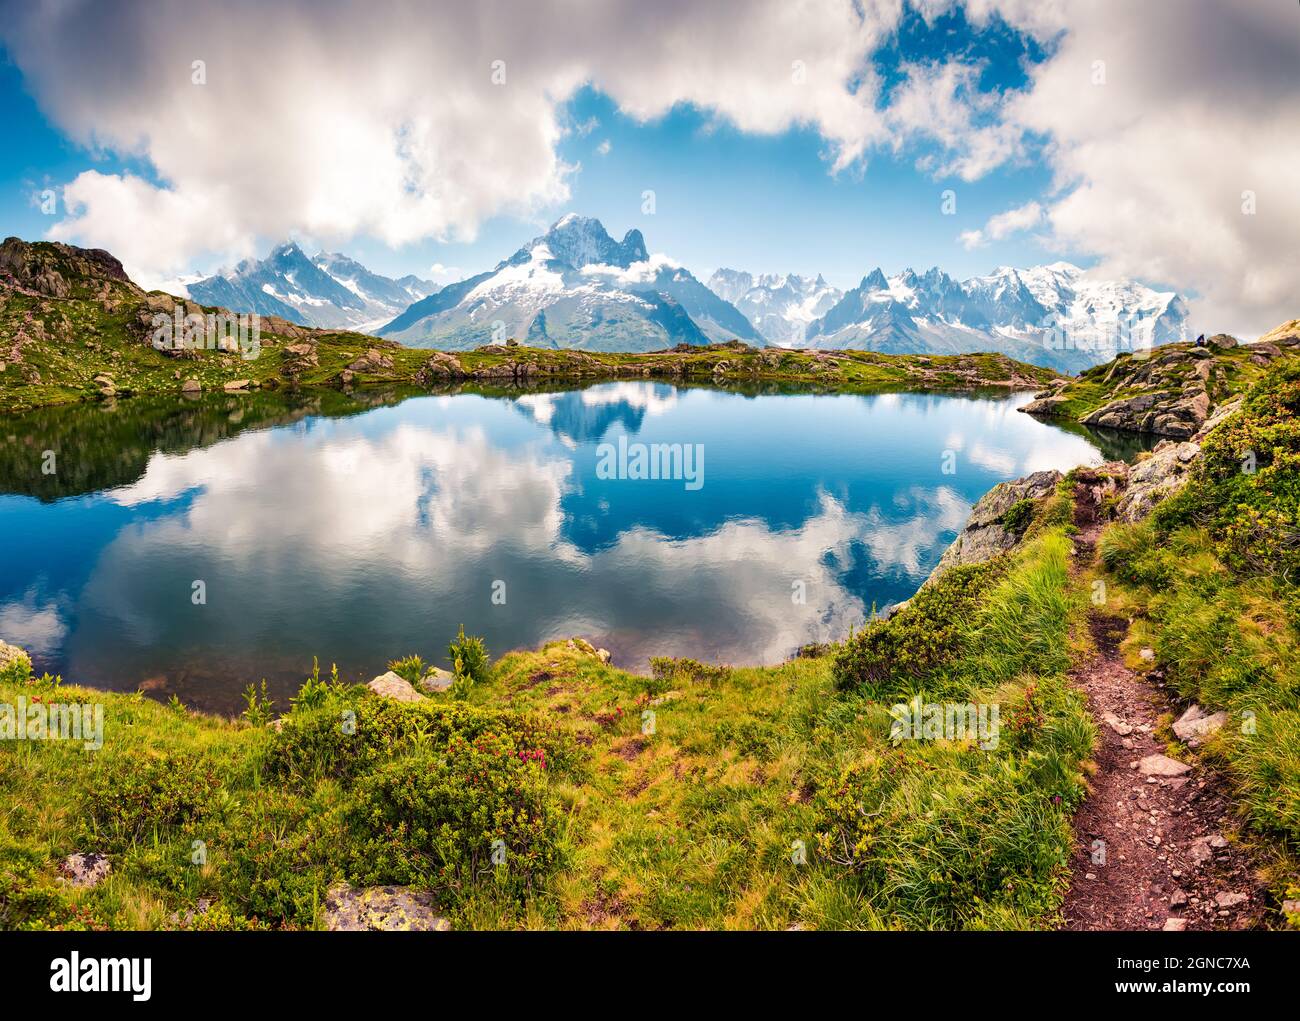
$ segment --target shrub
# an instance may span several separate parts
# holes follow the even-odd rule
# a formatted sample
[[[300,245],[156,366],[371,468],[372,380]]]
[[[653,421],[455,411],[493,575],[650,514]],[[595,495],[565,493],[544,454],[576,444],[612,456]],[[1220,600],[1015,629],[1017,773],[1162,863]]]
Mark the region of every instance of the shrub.
[[[31,676],[31,661],[26,653],[20,650],[6,661],[0,662],[0,683],[18,685],[26,683]]]
[[[469,686],[485,684],[489,677],[489,658],[485,643],[481,638],[466,635],[462,624],[457,637],[449,646],[449,654],[456,679],[457,694],[462,695]]]
[[[1023,535],[1033,521],[1035,510],[1035,500],[1026,498],[1018,501],[1006,510],[1000,518],[1000,522],[1006,530],[1017,535]]]
[[[158,830],[183,824],[201,817],[211,804],[220,783],[211,766],[188,754],[141,755],[97,757],[86,782],[86,815],[92,834],[104,840],[112,847],[125,847]]]
[[[887,619],[872,621],[846,641],[836,655],[832,666],[836,685],[840,690],[862,687],[877,695],[896,695],[905,692],[909,681],[919,681],[938,668],[955,660],[960,654],[964,620],[973,613],[979,598],[1008,568],[1005,554],[982,564],[954,566],[917,592],[902,610]]]
[[[360,883],[419,884],[454,890],[494,872],[502,885],[522,894],[558,863],[561,817],[547,796],[545,750],[522,746],[506,735],[489,733],[474,739],[453,738],[441,755],[412,756],[386,764],[358,781],[347,817],[349,831],[355,834],[350,872]]]
[[[455,739],[472,741],[488,733],[510,734],[522,747],[543,748],[552,767],[566,768],[574,762],[575,749],[569,734],[531,714],[444,702],[401,703],[367,694],[362,688],[352,688],[333,696],[320,708],[292,714],[272,740],[265,763],[272,776],[312,779],[327,776],[348,780],[399,757],[423,752],[438,753]]]
[[[220,887],[246,914],[280,923],[309,927],[313,925],[327,888],[342,875],[343,836],[331,826],[338,813],[315,813],[309,803],[285,792],[264,788],[254,792],[240,808],[220,844],[224,852],[217,868]]]

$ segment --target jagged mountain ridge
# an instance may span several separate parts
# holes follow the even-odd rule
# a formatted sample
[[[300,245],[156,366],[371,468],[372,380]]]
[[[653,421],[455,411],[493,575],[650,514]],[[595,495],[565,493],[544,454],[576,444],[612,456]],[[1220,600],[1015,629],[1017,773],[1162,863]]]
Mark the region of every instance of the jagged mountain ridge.
[[[196,301],[260,315],[274,315],[299,324],[324,328],[372,329],[411,304],[437,290],[437,285],[409,274],[398,281],[375,273],[345,254],[322,252],[310,259],[295,242],[287,242],[276,247],[264,260],[246,259],[234,268],[186,285],[190,297]]]
[[[608,351],[649,351],[683,343],[696,345],[739,338],[761,347],[764,339],[741,312],[667,257],[649,255],[641,231],[630,229],[621,241],[615,241],[598,220],[569,214],[489,271],[451,285],[415,304],[378,330],[379,335],[413,346],[460,350],[514,338],[533,346]]]
[[[1143,346],[1155,346],[1182,340],[1188,313],[1182,297],[1173,292],[1158,292],[1133,281],[1096,280],[1069,263],[1060,262],[1024,270],[1002,266],[989,275],[958,281],[936,267],[920,275],[909,269],[888,278],[877,267],[808,328],[806,345],[820,349],[860,348],[890,353],[965,353],[994,350],[1020,360],[1074,373],[1114,357],[1117,352]]]
[[[746,316],[766,341],[777,346],[798,347],[805,343],[808,327],[838,303],[843,296],[843,291],[828,284],[820,274],[814,279],[792,274],[762,274],[756,277],[748,272],[722,268],[711,274],[708,283],[709,288],[733,305]]]

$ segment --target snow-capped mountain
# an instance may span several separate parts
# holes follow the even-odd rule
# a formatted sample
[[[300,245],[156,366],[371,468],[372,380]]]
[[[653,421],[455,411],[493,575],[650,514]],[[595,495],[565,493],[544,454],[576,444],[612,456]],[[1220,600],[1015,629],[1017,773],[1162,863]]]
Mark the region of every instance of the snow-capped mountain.
[[[376,274],[349,257],[336,253],[320,253],[310,260],[296,243],[289,242],[276,247],[265,260],[245,260],[232,270],[186,284],[189,296],[196,301],[237,311],[279,316],[297,323],[326,328],[349,328],[367,331],[389,320],[403,309],[437,290],[437,285],[410,275],[396,280]]]
[[[991,351],[1071,373],[1108,360],[1119,351],[1181,340],[1188,312],[1182,298],[1174,292],[1157,292],[1137,282],[1093,279],[1076,266],[1062,262],[1028,269],[1000,267],[991,274],[958,282],[936,267],[919,276],[910,269],[887,278],[878,267],[807,329],[807,346],[825,349],[859,348],[894,353],[965,353]]]
[[[723,268],[715,271],[709,279],[708,286],[712,291],[731,303],[745,315],[763,338],[771,344],[787,347],[803,347],[808,327],[843,298],[843,292],[827,283],[820,274],[815,280],[792,274],[762,274],[756,278],[748,272]]]
[[[461,350],[513,338],[532,346],[576,348],[605,351],[648,351],[683,343],[698,344],[737,338],[760,344],[762,339],[745,316],[665,256],[649,254],[640,231],[630,229],[621,241],[615,241],[598,220],[569,214],[490,271],[447,286],[411,307],[378,330],[378,334],[414,346]]]

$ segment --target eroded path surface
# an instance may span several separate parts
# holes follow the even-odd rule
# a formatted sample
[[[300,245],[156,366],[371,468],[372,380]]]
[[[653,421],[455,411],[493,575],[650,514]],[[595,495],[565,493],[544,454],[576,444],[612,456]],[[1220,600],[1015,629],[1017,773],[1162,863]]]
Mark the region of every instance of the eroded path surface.
[[[1090,780],[1091,794],[1075,816],[1076,847],[1072,858],[1073,881],[1062,908],[1063,928],[1075,930],[1238,929],[1259,925],[1267,905],[1251,854],[1230,838],[1236,826],[1223,780],[1201,763],[1189,766],[1165,755],[1167,748],[1152,735],[1162,713],[1180,711],[1155,683],[1127,668],[1118,648],[1129,622],[1093,607],[1088,621],[1097,652],[1072,670],[1072,682],[1085,693],[1099,730],[1096,773]],[[1100,481],[1085,472],[1076,489],[1076,571],[1092,564],[1101,524],[1097,511],[1102,494]]]

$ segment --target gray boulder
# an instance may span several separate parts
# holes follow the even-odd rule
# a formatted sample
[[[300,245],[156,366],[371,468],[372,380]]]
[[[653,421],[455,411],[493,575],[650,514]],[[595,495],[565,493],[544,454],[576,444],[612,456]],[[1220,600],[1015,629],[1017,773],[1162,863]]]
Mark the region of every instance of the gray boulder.
[[[945,552],[926,584],[930,584],[949,568],[960,565],[982,563],[1018,544],[1023,536],[1003,525],[1002,518],[1011,507],[1023,500],[1040,500],[1053,493],[1062,476],[1060,472],[1047,470],[995,486],[976,503],[964,528]]]

